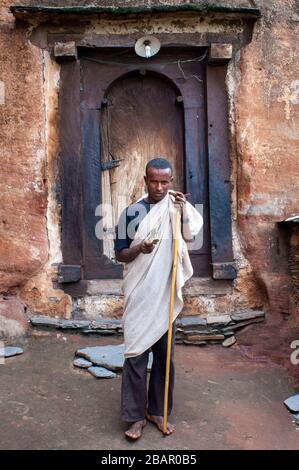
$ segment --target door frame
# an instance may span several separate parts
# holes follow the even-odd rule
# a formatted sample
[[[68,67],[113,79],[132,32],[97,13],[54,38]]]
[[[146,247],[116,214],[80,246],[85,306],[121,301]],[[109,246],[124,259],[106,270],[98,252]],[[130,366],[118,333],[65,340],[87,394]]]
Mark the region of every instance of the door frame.
[[[61,220],[61,237],[63,260],[60,270],[60,283],[76,282],[82,279],[112,279],[121,277],[122,265],[114,264],[101,253],[101,241],[96,238],[94,231],[98,219],[92,209],[101,202],[101,193],[99,173],[100,167],[100,124],[99,120],[101,101],[100,95],[98,104],[90,106],[81,99],[82,91],[80,47],[78,57],[72,61],[61,61],[61,83],[59,95],[60,137],[59,170],[59,179],[57,190],[57,196],[62,207]],[[230,167],[229,160],[227,96],[225,81],[227,70],[227,61],[214,62],[210,60],[206,62],[206,73],[205,88],[206,102],[202,117],[202,138],[200,139],[201,151],[207,155],[208,192],[209,200],[205,202],[209,207],[210,242],[211,246],[211,276],[215,279],[235,279],[236,273],[232,251]],[[192,129],[194,118],[192,114],[192,103],[188,103],[188,93],[184,98],[185,114],[186,175],[191,176],[186,178],[186,190],[195,193],[199,193],[204,183],[196,187],[192,186],[192,174],[197,172],[197,160],[193,154],[196,150],[190,143]],[[78,276],[64,274],[69,272],[72,265]],[[203,46],[198,46],[199,54],[204,50]],[[83,182],[89,181],[88,186]],[[205,179],[204,172],[201,179]],[[85,268],[89,266],[87,274]]]

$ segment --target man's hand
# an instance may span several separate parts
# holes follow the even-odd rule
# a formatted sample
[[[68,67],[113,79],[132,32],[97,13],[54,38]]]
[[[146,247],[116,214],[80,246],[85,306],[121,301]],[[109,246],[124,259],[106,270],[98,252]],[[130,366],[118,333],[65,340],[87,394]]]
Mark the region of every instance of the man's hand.
[[[155,245],[154,241],[144,240],[140,245],[140,251],[145,254],[149,254],[150,253],[154,250],[155,246]]]
[[[181,192],[179,192],[169,191],[170,194],[175,197],[175,201],[174,204],[176,207],[177,208],[181,210],[181,215],[184,215],[184,212],[186,204],[186,199],[185,195]]]
[[[129,262],[133,261],[140,253],[149,254],[153,251],[156,244],[160,240],[156,239],[155,239],[151,241],[149,240],[145,240],[141,243],[138,244],[133,247],[122,249],[124,250],[118,251],[116,249],[116,259],[120,262],[128,263]]]

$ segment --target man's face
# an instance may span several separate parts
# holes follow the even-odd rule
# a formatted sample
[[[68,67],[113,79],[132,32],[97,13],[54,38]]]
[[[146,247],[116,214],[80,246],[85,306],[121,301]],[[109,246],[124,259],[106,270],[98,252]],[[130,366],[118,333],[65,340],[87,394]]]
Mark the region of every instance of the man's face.
[[[144,178],[147,187],[149,198],[154,202],[158,202],[164,198],[168,191],[172,186],[173,177],[172,176],[172,172],[170,168],[164,169],[158,169],[151,167],[147,170],[147,174]]]

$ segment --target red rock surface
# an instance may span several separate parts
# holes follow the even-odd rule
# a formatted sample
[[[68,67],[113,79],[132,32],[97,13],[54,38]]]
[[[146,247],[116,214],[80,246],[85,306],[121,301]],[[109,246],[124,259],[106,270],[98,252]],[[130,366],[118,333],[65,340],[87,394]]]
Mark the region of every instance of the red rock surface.
[[[4,1],[0,10],[1,78],[5,87],[5,95],[4,104],[0,105],[1,144],[0,192],[1,196],[0,215],[0,292],[5,292],[24,283],[42,268],[48,256],[46,221],[47,194],[45,170],[46,166],[45,155],[45,124],[42,82],[41,51],[30,43],[26,37],[26,31],[24,27],[15,28],[13,15],[9,14],[7,8],[12,2]]]
[[[27,318],[25,311],[25,307],[17,298],[13,297],[6,297],[4,296],[0,298],[0,338],[5,337],[17,337],[22,336],[28,333],[30,329],[30,325]]]

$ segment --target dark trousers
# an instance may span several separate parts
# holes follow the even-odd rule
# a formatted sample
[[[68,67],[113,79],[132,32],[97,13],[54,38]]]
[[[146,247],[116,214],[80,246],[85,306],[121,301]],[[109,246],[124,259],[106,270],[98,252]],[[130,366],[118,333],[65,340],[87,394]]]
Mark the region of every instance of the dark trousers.
[[[164,404],[165,371],[166,365],[167,339],[167,331],[151,348],[138,356],[126,359],[124,363],[122,378],[121,400],[122,414],[122,419],[127,422],[134,422],[145,419],[147,409],[149,414],[157,416],[163,416]],[[168,415],[170,415],[172,410],[173,402],[174,374],[175,376],[174,361],[175,325],[174,323],[173,328],[170,367],[168,405]],[[149,385],[147,391],[147,368],[150,349],[153,352],[153,362],[150,376]]]

